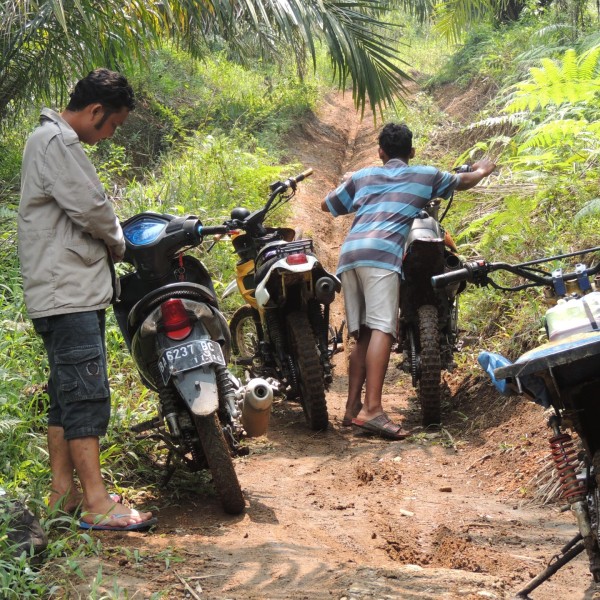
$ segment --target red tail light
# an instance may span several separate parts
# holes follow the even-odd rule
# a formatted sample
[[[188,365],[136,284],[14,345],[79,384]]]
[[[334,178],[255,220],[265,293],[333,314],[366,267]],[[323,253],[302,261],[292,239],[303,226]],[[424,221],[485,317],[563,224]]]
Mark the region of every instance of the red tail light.
[[[163,320],[163,324],[166,335],[171,339],[176,340],[181,340],[187,337],[192,330],[192,326],[182,301],[178,299],[169,299],[161,305],[161,309]]]
[[[297,254],[292,254],[288,256],[287,255],[286,262],[290,265],[296,265],[305,264],[309,261],[306,255],[307,254],[301,253]]]

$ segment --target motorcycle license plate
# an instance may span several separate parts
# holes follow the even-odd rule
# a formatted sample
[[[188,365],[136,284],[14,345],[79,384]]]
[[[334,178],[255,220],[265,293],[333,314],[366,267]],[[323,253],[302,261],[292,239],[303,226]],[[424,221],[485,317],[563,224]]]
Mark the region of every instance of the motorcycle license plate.
[[[225,366],[225,359],[220,345],[212,340],[193,340],[187,343],[172,347],[163,352],[158,362],[158,367],[165,385],[167,384],[172,375],[210,364],[216,364]]]

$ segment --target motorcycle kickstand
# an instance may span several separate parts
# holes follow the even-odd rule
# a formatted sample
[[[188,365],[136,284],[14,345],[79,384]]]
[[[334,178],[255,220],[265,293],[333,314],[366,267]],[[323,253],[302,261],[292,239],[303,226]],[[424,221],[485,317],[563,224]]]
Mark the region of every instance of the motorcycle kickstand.
[[[513,600],[532,600],[527,595],[547,580],[561,568],[585,550],[581,534],[577,534],[573,539],[560,550],[560,553],[552,558],[547,568],[540,574],[530,581],[528,585],[517,593]]]

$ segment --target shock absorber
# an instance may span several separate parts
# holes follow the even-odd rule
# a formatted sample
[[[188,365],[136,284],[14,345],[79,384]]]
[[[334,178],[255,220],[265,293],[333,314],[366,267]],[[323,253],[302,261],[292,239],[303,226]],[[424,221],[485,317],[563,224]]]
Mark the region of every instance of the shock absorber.
[[[564,433],[559,433],[550,438],[551,455],[555,465],[559,479],[563,498],[572,503],[585,499],[586,486],[585,481],[578,479],[576,471],[577,461],[576,451],[572,437],[568,434]]]
[[[553,458],[558,474],[563,497],[569,502],[570,508],[576,519],[579,531],[588,556],[590,570],[596,582],[600,582],[600,553],[596,537],[592,527],[587,499],[588,485],[586,480],[577,478],[577,461],[576,450],[571,436],[560,431],[559,422],[559,417],[555,416],[549,420],[549,425],[554,431],[554,436],[549,439]]]

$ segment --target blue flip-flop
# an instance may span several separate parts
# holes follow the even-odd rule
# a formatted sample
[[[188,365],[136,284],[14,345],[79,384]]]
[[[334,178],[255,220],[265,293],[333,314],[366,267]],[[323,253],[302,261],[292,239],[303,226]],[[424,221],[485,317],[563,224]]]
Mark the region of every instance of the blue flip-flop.
[[[158,519],[155,516],[142,522],[135,523],[125,526],[121,526],[105,524],[96,524],[88,523],[82,520],[79,523],[79,528],[87,530],[100,530],[123,531],[144,531],[153,527],[158,523]],[[116,514],[110,516],[116,518],[124,518],[130,515],[123,514],[123,515]]]

